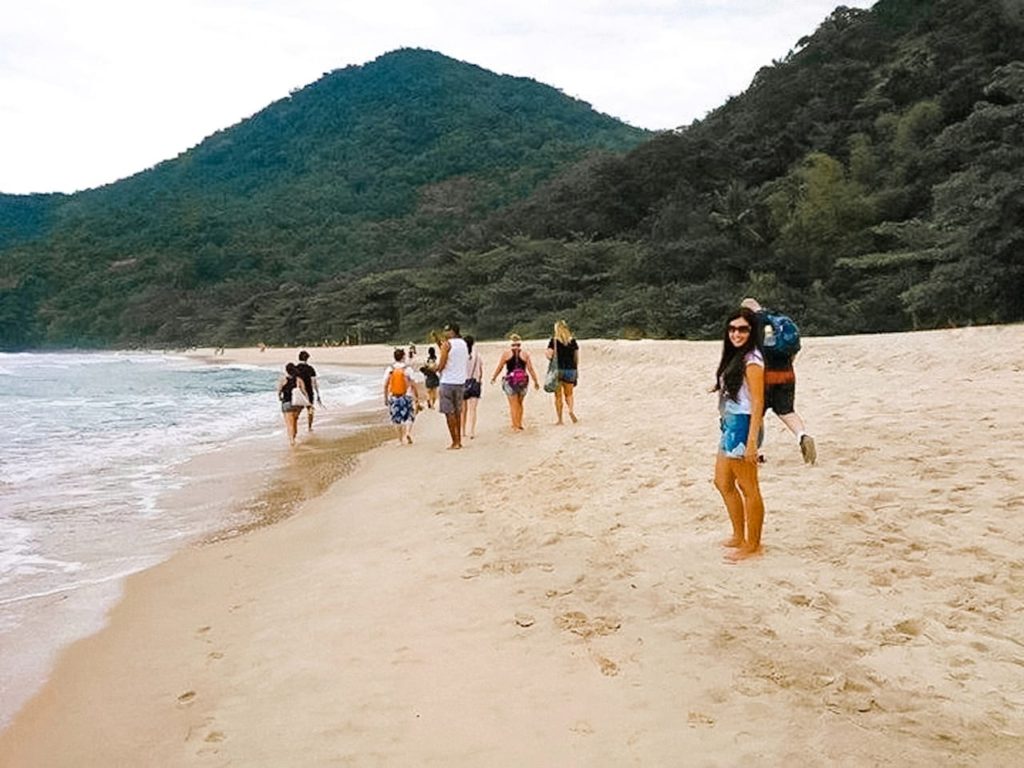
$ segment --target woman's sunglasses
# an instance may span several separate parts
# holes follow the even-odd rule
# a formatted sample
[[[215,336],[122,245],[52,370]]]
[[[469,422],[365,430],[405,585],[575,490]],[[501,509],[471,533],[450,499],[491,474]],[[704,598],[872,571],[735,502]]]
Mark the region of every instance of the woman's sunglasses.
[[[745,324],[743,325],[735,325],[731,324],[727,326],[730,333],[748,333],[751,331],[751,327]]]

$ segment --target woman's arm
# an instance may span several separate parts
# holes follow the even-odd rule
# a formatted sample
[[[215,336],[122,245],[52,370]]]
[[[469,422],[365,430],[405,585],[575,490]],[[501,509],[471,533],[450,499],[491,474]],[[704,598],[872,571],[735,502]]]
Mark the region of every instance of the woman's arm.
[[[494,384],[502,368],[511,356],[511,351],[505,351],[500,358],[498,363],[490,380],[492,385]]]
[[[752,463],[756,464],[758,455],[758,438],[760,434],[763,422],[764,406],[764,366],[748,362],[745,369],[746,382],[751,394],[751,414],[750,425],[746,443],[745,460]]]
[[[553,358],[556,353],[556,348],[557,342],[553,339],[549,341],[549,346],[546,348],[545,353],[547,359],[550,360]]]

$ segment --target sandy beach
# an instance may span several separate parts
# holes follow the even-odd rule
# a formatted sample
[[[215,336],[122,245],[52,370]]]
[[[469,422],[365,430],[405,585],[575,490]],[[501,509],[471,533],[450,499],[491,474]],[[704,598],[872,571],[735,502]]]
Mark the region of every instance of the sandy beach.
[[[721,557],[729,522],[711,479],[719,424],[711,386],[721,342],[583,340],[576,425],[555,426],[551,395],[532,390],[526,400],[526,432],[512,433],[501,389],[485,382],[477,436],[463,451],[448,451],[443,418],[430,410],[419,416],[411,447],[392,441],[358,454],[354,467],[277,523],[190,547],[157,567],[131,577],[105,629],[64,651],[47,685],[0,736],[0,766],[70,766],[1003,766],[1019,763],[1024,744],[1024,414],[1013,401],[1024,388],[1024,326],[1000,326],[907,334],[807,339],[797,364],[798,406],[818,444],[819,464],[805,467],[793,437],[769,414],[761,482],[767,508],[763,557],[732,566]],[[313,349],[313,365],[386,366],[389,347]],[[295,350],[227,350],[219,359],[278,366]],[[488,377],[503,345],[480,344]],[[544,341],[525,343],[542,374]]]

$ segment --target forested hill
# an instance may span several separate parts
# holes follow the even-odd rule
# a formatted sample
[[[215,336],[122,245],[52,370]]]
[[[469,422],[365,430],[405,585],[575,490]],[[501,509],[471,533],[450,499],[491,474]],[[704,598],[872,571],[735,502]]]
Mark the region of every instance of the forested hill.
[[[594,111],[590,106],[532,80],[498,75],[430,51],[403,48],[363,65],[337,70],[175,158],[120,182],[72,195],[0,196],[0,348],[250,342],[258,338],[279,341],[284,333],[302,335],[306,302],[343,319],[352,308],[330,302],[330,291],[362,274],[418,265],[446,239],[501,207],[524,197],[555,172],[592,153],[619,153],[638,144],[649,134]],[[374,318],[377,334],[393,323],[393,318]]]
[[[868,11],[839,7],[785,57],[760,69],[748,89],[693,125],[640,141],[639,133],[533,82],[498,77],[427,52],[403,51],[332,75],[165,165],[105,189],[25,204],[14,235],[2,237],[0,344],[303,343],[348,337],[377,341],[416,338],[453,315],[478,336],[546,333],[555,317],[566,317],[579,335],[697,337],[718,335],[723,314],[747,294],[792,313],[808,333],[851,333],[1024,320],[1024,2],[1020,0],[881,0]],[[8,220],[0,197],[0,224]]]
[[[507,326],[544,333],[557,313],[566,315],[580,333],[686,337],[718,335],[723,314],[746,294],[791,311],[805,330],[820,333],[855,333],[1024,320],[1024,4],[1018,0],[882,0],[869,10],[838,9],[786,57],[761,69],[747,90],[690,127],[656,137],[625,156],[581,164],[463,241],[442,269],[420,276],[412,295],[445,296],[459,286],[468,318],[492,332]],[[492,297],[524,295],[522,265],[535,259],[545,266],[533,273],[535,301],[513,303]]]

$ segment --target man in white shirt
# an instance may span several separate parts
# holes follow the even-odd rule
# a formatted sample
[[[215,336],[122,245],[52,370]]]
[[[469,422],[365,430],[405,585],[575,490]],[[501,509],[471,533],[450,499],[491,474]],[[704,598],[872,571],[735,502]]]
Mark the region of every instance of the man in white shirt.
[[[461,338],[459,326],[455,323],[449,323],[444,328],[447,339],[442,345],[437,369],[440,378],[439,401],[439,409],[445,416],[451,439],[450,450],[461,448],[461,412],[469,353],[465,341]]]

